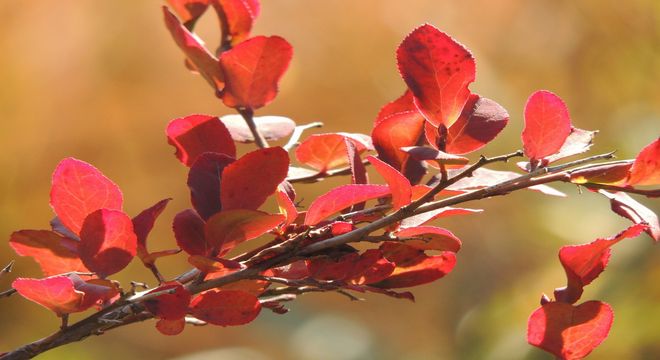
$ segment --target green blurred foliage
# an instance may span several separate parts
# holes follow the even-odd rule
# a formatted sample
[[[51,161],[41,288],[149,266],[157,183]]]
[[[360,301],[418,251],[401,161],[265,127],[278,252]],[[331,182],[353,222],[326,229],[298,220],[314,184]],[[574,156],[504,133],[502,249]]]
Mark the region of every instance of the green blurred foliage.
[[[535,89],[550,89],[566,100],[576,127],[601,130],[593,151],[618,150],[619,157],[630,158],[660,133],[660,3],[656,1],[573,0],[355,1],[265,0],[254,33],[282,35],[295,46],[294,60],[282,83],[278,100],[257,113],[287,116],[300,123],[324,121],[324,131],[368,132],[381,105],[397,97],[405,89],[395,67],[394,50],[405,35],[420,23],[431,22],[467,46],[477,57],[478,75],[473,90],[502,104],[511,114],[510,126],[483,152],[490,156],[519,149],[523,104]],[[7,238],[13,230],[47,228],[52,213],[47,204],[51,172],[59,160],[70,155],[94,164],[123,188],[128,213],[133,215],[164,197],[174,197],[149,241],[152,250],[174,247],[169,223],[175,213],[189,206],[184,167],[175,159],[163,133],[168,120],[191,113],[230,114],[208,89],[205,82],[184,70],[182,56],[163,27],[158,1],[115,0],[111,1],[0,1],[0,141],[2,145],[0,187],[0,232]],[[300,298],[285,317],[264,312],[252,325],[234,328],[187,328],[182,335],[166,339],[155,331],[153,322],[135,325],[47,353],[42,359],[170,358],[205,351],[194,358],[311,359],[550,359],[525,343],[526,318],[537,306],[540,295],[564,284],[564,274],[555,256],[560,245],[585,242],[616,233],[627,223],[610,212],[606,200],[565,185],[569,198],[557,199],[526,192],[469,205],[486,209],[483,214],[440,221],[465,241],[457,267],[447,278],[415,290],[416,304],[368,295],[368,303],[356,303],[336,294],[313,294]],[[645,235],[618,245],[609,269],[585,293],[584,299],[601,299],[611,304],[617,313],[610,338],[593,353],[592,359],[652,359],[660,357],[657,335],[660,331],[660,252]],[[50,312],[17,296],[0,300],[0,353],[53,332],[59,323]],[[0,248],[1,264],[17,259],[14,273],[0,280],[1,290],[16,276],[40,276],[36,264],[16,256],[6,244]],[[297,186],[304,204],[347,179],[333,179],[320,184]],[[205,15],[198,28],[211,47],[218,40],[216,20]],[[135,262],[115,279],[152,282],[147,271]],[[162,261],[163,272],[171,277],[187,267],[183,257]]]

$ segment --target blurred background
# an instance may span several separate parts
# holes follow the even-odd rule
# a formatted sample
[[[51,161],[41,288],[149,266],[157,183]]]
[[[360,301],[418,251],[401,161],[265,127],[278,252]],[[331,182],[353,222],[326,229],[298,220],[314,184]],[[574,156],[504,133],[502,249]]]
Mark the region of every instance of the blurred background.
[[[253,34],[281,35],[294,45],[294,59],[275,102],[259,111],[257,115],[283,115],[302,123],[324,121],[324,132],[343,131],[369,133],[380,106],[400,95],[405,87],[397,72],[394,52],[402,38],[420,23],[432,23],[467,46],[477,58],[477,80],[470,89],[502,104],[512,116],[508,128],[482,153],[494,156],[521,148],[522,108],[528,96],[536,89],[551,89],[565,99],[576,127],[600,130],[592,153],[616,150],[619,158],[631,158],[660,134],[660,2],[653,0],[601,0],[571,1],[530,0],[398,1],[369,0],[353,1],[265,0]],[[132,216],[164,197],[174,197],[149,239],[151,250],[175,247],[169,224],[175,213],[189,207],[185,168],[176,160],[163,132],[169,120],[192,113],[231,114],[214,96],[204,81],[183,68],[183,57],[163,26],[159,1],[0,0],[0,228],[5,239],[17,229],[45,229],[53,215],[47,203],[52,170],[61,159],[70,155],[94,164],[123,189],[126,211]],[[526,318],[538,306],[539,296],[565,284],[565,276],[556,256],[559,246],[586,242],[617,233],[628,223],[611,212],[607,200],[571,186],[560,186],[569,198],[551,198],[526,191],[472,205],[485,208],[483,214],[442,220],[436,224],[450,229],[465,242],[454,272],[438,282],[413,289],[417,303],[366,295],[367,302],[352,302],[334,293],[305,295],[290,305],[291,313],[281,316],[264,311],[254,323],[236,328],[188,327],[180,336],[164,337],[153,328],[155,322],[134,325],[49,352],[42,359],[551,359],[546,354],[525,344]],[[600,299],[612,305],[617,315],[609,338],[591,355],[593,359],[660,359],[660,249],[645,235],[618,244],[608,270],[586,290],[583,300]],[[0,353],[49,334],[57,328],[58,320],[51,312],[16,296],[0,300]],[[30,259],[18,258],[6,244],[0,244],[0,265],[16,259],[15,272],[0,279],[0,291],[9,287],[14,276],[40,277],[37,265]],[[314,185],[297,185],[303,204],[348,179],[340,178]],[[217,22],[210,12],[199,22],[198,32],[212,48],[218,43]],[[153,282],[148,271],[135,261],[114,279]],[[163,261],[160,268],[170,278],[188,267],[183,256]],[[658,204],[642,200],[658,212]]]

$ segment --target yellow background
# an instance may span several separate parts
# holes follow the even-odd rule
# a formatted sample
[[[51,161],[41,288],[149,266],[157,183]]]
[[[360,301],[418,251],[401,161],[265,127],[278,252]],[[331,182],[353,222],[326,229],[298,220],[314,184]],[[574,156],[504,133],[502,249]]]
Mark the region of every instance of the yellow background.
[[[294,46],[294,59],[274,103],[258,111],[257,115],[284,115],[300,123],[324,121],[326,131],[369,132],[379,108],[402,93],[404,85],[397,72],[394,52],[402,38],[420,23],[432,23],[467,46],[477,58],[477,80],[470,89],[502,104],[512,116],[508,128],[482,153],[494,156],[521,148],[522,108],[528,96],[536,89],[553,90],[567,102],[575,127],[600,130],[592,153],[617,150],[620,158],[630,158],[660,134],[660,2],[652,0],[529,1],[525,0],[402,1],[384,0],[265,0],[253,34],[282,35]],[[47,203],[51,174],[58,161],[70,155],[94,164],[121,187],[125,196],[125,210],[132,216],[164,197],[174,197],[149,240],[154,251],[175,246],[169,225],[175,213],[190,206],[185,181],[186,169],[176,160],[163,132],[169,120],[192,113],[229,114],[202,79],[185,71],[183,57],[163,26],[159,1],[0,0],[0,233],[6,238],[17,229],[45,229],[53,215]],[[547,359],[551,357],[525,343],[526,318],[537,306],[540,295],[566,283],[556,255],[561,245],[583,243],[618,232],[628,223],[609,211],[607,200],[571,186],[559,186],[571,196],[563,200],[527,192],[467,205],[487,209],[483,214],[437,222],[453,231],[465,242],[455,269],[446,279],[414,289],[418,303],[366,295],[368,302],[351,302],[337,294],[311,294],[290,305],[292,312],[281,317],[265,311],[253,324],[236,328],[188,327],[182,335],[166,338],[153,329],[154,321],[134,325],[49,352],[42,359],[164,359],[202,351],[217,351],[209,358],[238,359]],[[617,315],[609,338],[593,354],[592,359],[652,359],[660,357],[660,249],[645,235],[618,245],[608,270],[586,290],[583,300],[600,299],[612,305]],[[59,324],[54,314],[17,296],[0,299],[0,353],[53,332]],[[0,245],[1,264],[17,259],[14,273],[0,279],[0,290],[7,289],[15,276],[41,276],[34,261],[17,257],[7,244]],[[344,178],[313,185],[296,186],[306,205],[317,195],[348,180]],[[149,272],[135,261],[114,279],[152,282]],[[210,13],[200,21],[199,32],[212,48],[217,42],[217,25]],[[187,267],[183,256],[162,262],[162,271],[170,278]]]

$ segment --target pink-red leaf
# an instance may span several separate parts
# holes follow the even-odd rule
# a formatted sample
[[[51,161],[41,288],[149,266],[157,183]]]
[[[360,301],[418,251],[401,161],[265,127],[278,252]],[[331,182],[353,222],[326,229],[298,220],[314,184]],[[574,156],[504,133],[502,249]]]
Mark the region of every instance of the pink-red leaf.
[[[188,176],[187,183],[191,193],[191,202],[196,211],[202,218],[207,219],[222,209],[221,198],[221,183],[223,171],[228,165],[234,162],[234,158],[228,156],[220,153],[202,153],[191,166]]]
[[[293,201],[286,192],[280,184],[276,192],[276,198],[280,211],[285,217],[285,221],[281,226],[285,227],[291,224],[295,221],[298,216],[298,212],[296,207]]]
[[[288,153],[280,147],[275,147],[256,150],[245,155],[225,168],[222,175],[221,193],[222,210],[241,209],[256,209],[264,203],[266,199],[276,191],[278,185],[286,178],[289,165]]]
[[[262,116],[258,117],[253,117],[256,127],[266,140],[271,141],[276,141],[290,136],[294,130],[296,126],[295,122],[287,117],[279,116]],[[228,129],[234,141],[245,143],[250,143],[255,141],[251,131],[247,125],[244,119],[241,115],[224,115],[220,119]]]
[[[469,84],[475,80],[476,66],[472,54],[463,46],[446,34],[431,25],[426,24],[416,29],[404,39],[397,51],[398,68],[404,80],[415,97],[415,104],[425,118],[435,126],[443,125],[448,128],[457,120],[470,95]]]
[[[400,238],[412,238],[405,240],[405,244],[416,249],[423,250],[433,250],[457,252],[460,250],[462,244],[459,238],[458,238],[450,231],[442,228],[429,226],[421,226],[417,227],[406,228],[398,231],[394,234]]]
[[[647,224],[648,228],[645,230],[655,242],[660,242],[660,222],[657,215],[650,209],[635,200],[627,194],[622,192],[610,193],[603,190],[599,190],[600,193],[610,199],[611,207],[612,211],[621,216],[627,218],[636,224]]]
[[[223,211],[212,216],[207,222],[205,228],[206,239],[208,243],[219,251],[220,257],[232,249],[237,245],[242,242],[253,239],[266,233],[274,229],[284,221],[284,216],[277,214],[270,214],[260,211],[243,209]]]
[[[408,111],[394,114],[388,117],[384,118],[375,125],[371,135],[373,140],[374,147],[378,153],[379,158],[398,170],[403,169],[409,155],[400,149],[404,147],[416,146],[423,135],[425,122],[423,117],[416,111]]]
[[[355,145],[357,153],[361,153],[372,148],[371,142],[369,136],[360,134],[340,133],[330,133],[326,134],[316,134],[309,137],[297,147],[295,153],[297,160],[301,163],[309,166],[319,172],[324,172],[329,169],[348,164],[347,150],[345,143],[345,139],[349,140]]]
[[[211,324],[223,326],[235,326],[249,323],[257,317],[261,309],[260,302],[256,296],[245,291],[233,290],[210,290],[194,298],[191,304],[191,310],[194,317]]]
[[[570,117],[566,105],[558,96],[551,92],[543,90],[539,90],[532,94],[527,101],[524,112],[525,126],[522,133],[522,138],[525,155],[532,160],[540,160],[559,151],[562,146],[571,132],[572,127]]]
[[[158,287],[148,292],[147,294],[172,291],[172,293],[165,293],[154,298],[143,302],[147,310],[160,319],[171,320],[181,319],[185,317],[191,300],[191,293],[183,287],[179,282],[169,282]]]
[[[257,109],[271,102],[277,94],[279,81],[288,67],[293,54],[291,45],[283,38],[276,36],[267,37],[263,36],[258,36],[240,43],[230,50],[223,52],[220,57],[220,62],[226,81],[226,86],[222,93],[222,100],[226,106],[234,108],[246,108]]]
[[[381,250],[387,260],[396,264],[396,266],[391,275],[385,279],[372,286],[383,288],[399,288],[416,286],[434,281],[443,277],[451,271],[456,263],[455,253],[447,251],[439,253],[439,255],[429,256],[422,251],[404,244],[387,242],[381,245]]]
[[[97,169],[88,163],[72,158],[66,158],[59,163],[52,176],[52,185],[50,193],[50,204],[60,220],[65,226],[76,234],[79,234],[83,223],[88,214],[102,208],[121,210],[123,202],[122,193],[116,184],[106,177]]]
[[[408,179],[404,177],[401,173],[386,163],[372,156],[366,157],[376,170],[386,181],[392,195],[392,210],[397,210],[406,205],[410,204],[412,195],[412,190],[411,185]]]
[[[171,320],[159,319],[156,325],[156,329],[161,333],[165,335],[178,335],[184,330],[186,321],[184,317],[179,319]]]
[[[660,185],[660,138],[655,140],[655,141],[643,148],[636,158],[630,170],[630,176],[627,182],[627,185]]]
[[[125,268],[136,254],[137,248],[137,238],[134,232],[132,221],[126,214],[118,210],[101,209],[92,213],[85,219],[80,233],[81,241],[79,247],[80,257],[87,268],[104,278]]]
[[[10,240],[10,245],[18,255],[33,257],[39,264],[45,276],[49,276],[59,274],[66,272],[90,272],[83,264],[78,253],[78,241],[73,240],[62,236],[54,232],[45,230],[22,230],[12,233]]]
[[[217,117],[206,115],[191,115],[173,120],[168,124],[166,132],[168,139],[168,143],[176,148],[176,155],[179,160],[187,166],[191,166],[198,156],[206,152],[212,152],[225,154],[230,157],[236,157],[236,148],[229,132],[225,126]]]
[[[608,334],[613,321],[613,313],[611,308],[608,304],[598,301],[589,301],[576,306],[559,302],[551,302],[544,305],[533,312],[528,321],[527,340],[531,345],[538,347],[564,360],[577,360],[585,357],[604,341]]]
[[[304,223],[306,225],[315,225],[329,216],[355,204],[369,200],[385,196],[390,193],[389,187],[381,185],[358,185],[352,184],[338,187],[315,199],[310,205],[307,212]]]
[[[134,231],[137,238],[137,254],[144,263],[149,254],[146,245],[146,240],[154,225],[156,220],[163,211],[171,199],[171,197],[160,201],[149,208],[143,211],[132,219]]]
[[[424,119],[418,112],[417,108],[414,103],[414,98],[412,93],[410,90],[406,90],[403,95],[395,100],[388,103],[381,108],[374,123],[374,127],[387,118],[393,115],[406,112],[416,112],[420,118]]]
[[[182,250],[191,255],[207,255],[210,253],[211,247],[207,242],[205,238],[204,221],[193,209],[187,209],[177,214],[173,220],[173,230],[177,244]]]

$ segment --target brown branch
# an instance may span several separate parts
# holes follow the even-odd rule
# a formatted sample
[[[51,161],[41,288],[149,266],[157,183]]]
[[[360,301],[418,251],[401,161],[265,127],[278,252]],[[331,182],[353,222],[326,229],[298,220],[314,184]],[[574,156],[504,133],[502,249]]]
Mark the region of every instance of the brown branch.
[[[254,120],[254,111],[249,108],[237,109],[238,113],[242,116],[249,128],[254,138],[255,142],[259,148],[268,148],[269,145],[265,138],[258,129]]]

